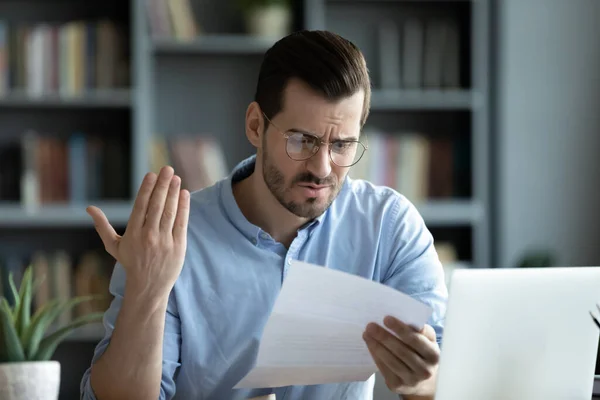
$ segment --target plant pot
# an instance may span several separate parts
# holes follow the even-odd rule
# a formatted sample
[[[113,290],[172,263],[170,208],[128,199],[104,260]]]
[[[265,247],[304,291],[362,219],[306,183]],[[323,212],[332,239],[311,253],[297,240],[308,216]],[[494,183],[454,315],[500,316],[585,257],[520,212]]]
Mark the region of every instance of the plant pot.
[[[5,400],[57,400],[59,395],[61,367],[59,361],[38,361],[34,362],[0,363],[0,399]]]
[[[250,35],[276,38],[280,38],[290,33],[291,19],[291,11],[289,7],[281,5],[270,5],[272,6],[257,7],[250,10],[246,13],[246,26],[247,30]]]

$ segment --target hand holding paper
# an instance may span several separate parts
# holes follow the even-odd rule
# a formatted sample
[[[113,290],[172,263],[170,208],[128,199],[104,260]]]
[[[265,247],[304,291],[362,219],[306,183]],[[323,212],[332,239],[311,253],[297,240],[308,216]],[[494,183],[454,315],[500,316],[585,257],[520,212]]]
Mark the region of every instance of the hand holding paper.
[[[292,385],[306,385],[367,380],[377,369],[362,336],[366,327],[371,321],[382,325],[385,316],[392,316],[417,329],[422,329],[432,312],[430,307],[394,289],[367,279],[339,271],[297,261],[292,263],[270,317],[265,327],[258,354],[256,366],[235,388],[277,387]]]
[[[387,317],[384,321],[385,325],[393,334],[377,324],[369,324],[363,336],[370,352],[388,387],[392,392],[403,395],[415,395],[421,398],[434,396],[437,371],[440,355],[440,350],[436,340],[436,333],[432,327],[427,324],[420,332],[393,317]]]

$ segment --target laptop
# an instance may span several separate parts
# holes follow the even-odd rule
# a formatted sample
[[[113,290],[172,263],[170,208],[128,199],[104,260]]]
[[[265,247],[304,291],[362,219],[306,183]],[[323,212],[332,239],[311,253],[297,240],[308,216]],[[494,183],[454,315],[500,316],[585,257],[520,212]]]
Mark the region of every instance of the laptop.
[[[589,314],[600,301],[600,267],[555,267],[549,268],[464,269],[454,271],[450,280],[448,305],[435,400],[481,399],[492,400],[591,400],[594,383],[600,331]]]

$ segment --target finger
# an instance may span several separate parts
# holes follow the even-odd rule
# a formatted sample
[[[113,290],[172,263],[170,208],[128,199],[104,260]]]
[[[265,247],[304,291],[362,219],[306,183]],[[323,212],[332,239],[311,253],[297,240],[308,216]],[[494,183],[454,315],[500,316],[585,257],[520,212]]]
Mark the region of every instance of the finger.
[[[174,172],[173,168],[169,166],[166,166],[161,169],[155,186],[149,201],[144,227],[149,229],[158,230],[171,180],[173,176]]]
[[[138,191],[133,207],[130,219],[127,225],[128,227],[141,228],[144,224],[146,219],[146,215],[148,211],[148,204],[156,183],[157,175],[153,173],[146,174]]]
[[[437,342],[437,336],[436,332],[432,326],[427,324],[425,324],[423,328],[420,332],[422,334],[428,339],[433,342]]]
[[[393,370],[382,360],[378,350],[377,351],[378,346],[377,342],[366,334],[363,334],[363,338],[365,341],[370,354],[378,369],[386,381],[386,385],[393,391],[399,391],[404,384],[404,382],[399,374]]]
[[[102,241],[107,252],[117,260],[117,247],[119,236],[109,222],[107,218],[101,209],[94,206],[90,206],[85,211],[92,217],[96,231],[97,231]]]
[[[369,324],[365,332],[388,351],[391,355],[400,360],[410,369],[410,371],[420,378],[429,378],[429,370],[427,364],[416,351],[409,347],[397,337],[380,326],[373,324]]]
[[[427,336],[408,325],[393,317],[386,317],[384,320],[384,324],[397,335],[400,340],[413,349],[428,363],[436,364],[439,360],[439,348],[435,339],[435,331],[433,341]]]
[[[187,230],[190,208],[190,195],[188,191],[184,189],[180,191],[176,218],[174,224],[173,231],[173,235],[175,240],[180,243],[186,243]]]
[[[174,176],[171,180],[165,204],[160,223],[160,227],[161,231],[165,232],[172,233],[175,217],[177,212],[177,208],[179,200],[179,196],[181,180],[179,176]]]

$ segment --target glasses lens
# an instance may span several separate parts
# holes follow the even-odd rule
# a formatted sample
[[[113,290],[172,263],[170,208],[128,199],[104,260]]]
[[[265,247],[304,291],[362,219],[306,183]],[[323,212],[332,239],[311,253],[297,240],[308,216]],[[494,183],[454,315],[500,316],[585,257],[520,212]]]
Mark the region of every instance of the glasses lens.
[[[309,158],[318,150],[317,139],[318,138],[300,133],[293,133],[288,137],[287,142],[287,152],[290,157],[295,160],[304,160]]]
[[[364,153],[365,149],[359,142],[336,142],[331,145],[331,156],[332,160],[335,164],[339,166],[346,167],[351,166],[358,162]]]

